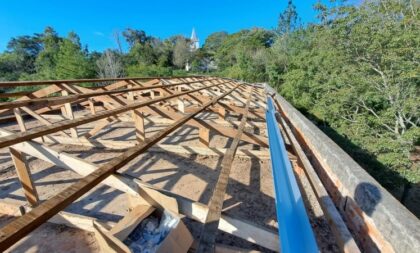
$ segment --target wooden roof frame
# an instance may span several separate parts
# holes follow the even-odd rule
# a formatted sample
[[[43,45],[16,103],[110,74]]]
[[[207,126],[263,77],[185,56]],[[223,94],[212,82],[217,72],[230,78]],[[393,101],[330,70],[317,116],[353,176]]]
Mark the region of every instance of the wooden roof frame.
[[[209,129],[234,140],[229,149],[223,150],[224,156],[222,178],[228,179],[230,167],[237,151],[243,155],[252,155],[253,151],[237,150],[240,140],[267,148],[267,141],[265,137],[245,132],[245,126],[249,117],[264,119],[262,106],[250,109],[251,97],[262,96],[262,88],[233,80],[221,78],[193,76],[193,77],[92,79],[25,82],[14,82],[0,83],[0,88],[33,85],[49,85],[11,102],[0,103],[0,115],[13,115],[22,131],[13,133],[0,128],[0,147],[9,147],[22,184],[31,187],[24,187],[25,195],[32,206],[27,213],[0,229],[0,251],[5,250],[36,228],[48,220],[63,223],[62,217],[66,216],[67,221],[77,219],[83,229],[89,229],[89,224],[93,224],[92,218],[72,215],[61,211],[66,207],[96,185],[103,183],[134,196],[143,198],[155,205],[160,205],[156,199],[157,194],[163,194],[173,197],[177,200],[180,213],[207,225],[209,215],[217,218],[217,223],[210,231],[217,229],[230,233],[274,251],[279,249],[277,232],[266,228],[222,214],[221,207],[227,180],[222,180],[221,187],[216,187],[215,194],[217,200],[211,202],[209,207],[147,184],[138,179],[118,173],[118,169],[184,124],[189,124],[200,129],[200,141],[209,144]],[[127,116],[136,122],[135,126],[138,133],[137,142],[121,155],[100,167],[76,157],[57,151],[43,144],[48,142],[85,144],[96,145],[89,139],[113,121],[119,121]],[[27,155],[33,156],[59,166],[73,170],[84,177],[55,196],[43,202],[39,201],[25,161]],[[221,121],[227,109],[243,115],[238,127],[229,127],[195,118],[197,114],[205,110],[210,110],[219,114]],[[174,122],[170,125],[146,140],[144,136],[144,120],[148,118],[144,115],[163,115]],[[95,121],[102,122],[85,136],[80,136],[77,130],[78,126]],[[25,123],[25,116],[21,111],[41,122],[45,126],[27,130]],[[46,113],[61,110],[63,120],[55,123],[50,122]],[[109,82],[115,82],[98,88],[86,88],[78,85],[82,83]],[[80,118],[74,115],[73,109],[76,105],[85,108],[89,113]],[[238,104],[227,104],[220,101],[240,89],[236,96],[229,97]],[[54,134],[70,128],[71,136],[58,136]],[[94,104],[100,102],[104,110],[98,112]],[[195,105],[185,106],[184,100],[194,101]],[[214,246],[214,237],[207,245]],[[213,204],[219,207],[213,212]],[[16,97],[13,92],[9,97]],[[208,233],[205,225],[204,234]],[[81,165],[85,170],[79,170]]]

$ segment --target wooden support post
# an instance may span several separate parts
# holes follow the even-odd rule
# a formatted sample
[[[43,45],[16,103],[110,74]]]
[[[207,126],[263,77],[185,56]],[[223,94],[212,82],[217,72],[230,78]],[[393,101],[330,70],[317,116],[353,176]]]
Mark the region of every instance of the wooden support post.
[[[210,130],[208,128],[200,127],[199,130],[199,141],[203,144],[208,147],[210,143]]]
[[[9,150],[11,156],[17,172],[18,178],[22,186],[24,193],[25,196],[27,200],[30,205],[35,206],[39,202],[39,198],[34,184],[32,179],[31,174],[26,161],[25,155],[15,149],[10,147]]]
[[[135,128],[136,136],[136,140],[139,142],[144,142],[146,138],[145,134],[145,130],[144,125],[145,127],[144,120],[144,116],[141,110],[137,109],[135,110],[133,110],[133,117]]]
[[[129,91],[128,94],[127,100],[128,99],[130,101],[134,101],[134,95],[133,91]],[[133,88],[133,85],[129,84],[130,85],[127,85],[128,90],[129,89]]]
[[[88,101],[90,110],[92,115],[95,115],[96,113],[95,104],[93,103],[95,103],[93,99],[91,97]]]
[[[178,111],[184,113],[185,113],[185,103],[183,99],[182,98],[178,98],[177,103],[178,101]]]
[[[71,120],[75,119],[74,118],[74,116],[72,108],[71,103],[65,103],[64,105],[65,115],[62,116],[64,116]],[[78,138],[77,128],[75,126],[74,128],[70,128],[71,136],[74,138]],[[67,90],[62,90],[62,96],[68,96],[69,94]]]

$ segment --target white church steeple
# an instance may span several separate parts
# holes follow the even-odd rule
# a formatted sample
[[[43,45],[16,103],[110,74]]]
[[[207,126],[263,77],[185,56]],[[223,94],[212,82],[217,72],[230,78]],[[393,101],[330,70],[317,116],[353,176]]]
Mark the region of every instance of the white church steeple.
[[[199,40],[196,34],[195,29],[194,27],[192,30],[191,39],[190,37],[191,42],[190,49],[191,47],[191,51],[196,51],[199,47]]]

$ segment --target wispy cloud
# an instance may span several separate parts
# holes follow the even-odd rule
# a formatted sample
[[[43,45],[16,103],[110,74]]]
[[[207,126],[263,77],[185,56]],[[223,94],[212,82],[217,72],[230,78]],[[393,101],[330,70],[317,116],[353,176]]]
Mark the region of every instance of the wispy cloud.
[[[95,31],[94,34],[94,35],[104,37],[105,35],[105,34],[99,31]]]

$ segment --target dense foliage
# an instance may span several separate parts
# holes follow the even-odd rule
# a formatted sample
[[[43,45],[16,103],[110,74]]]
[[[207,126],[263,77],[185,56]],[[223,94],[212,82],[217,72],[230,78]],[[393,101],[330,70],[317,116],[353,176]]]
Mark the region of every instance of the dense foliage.
[[[120,45],[117,50],[109,49],[102,53],[89,51],[80,43],[78,35],[72,32],[65,38],[59,36],[52,27],[47,27],[43,33],[12,38],[6,51],[0,55],[0,80],[51,79],[133,76],[164,76],[184,74],[186,64],[191,65],[193,73],[207,73],[240,79],[253,82],[269,82],[287,99],[316,123],[370,173],[389,190],[399,196],[408,186],[420,183],[420,169],[417,162],[412,159],[416,145],[420,142],[419,50],[420,38],[419,2],[412,0],[368,0],[356,6],[340,2],[325,5],[320,2],[314,6],[318,12],[319,23],[302,25],[293,3],[289,1],[288,7],[280,14],[277,28],[273,30],[255,28],[243,30],[236,33],[216,32],[207,37],[204,46],[196,51],[190,50],[190,40],[182,36],[174,36],[164,40],[153,37],[140,30],[128,29],[121,34],[129,46],[128,52],[122,52]],[[115,40],[120,44],[118,33]]]

